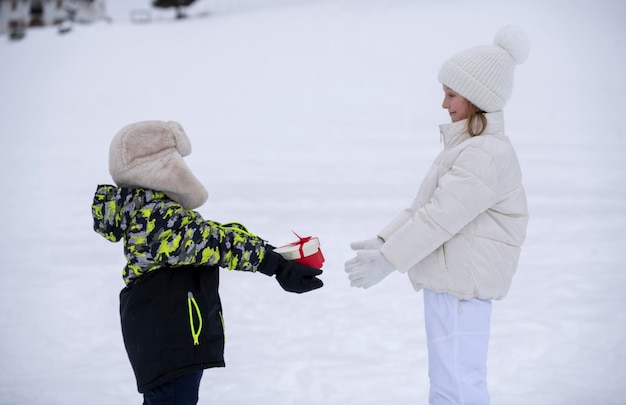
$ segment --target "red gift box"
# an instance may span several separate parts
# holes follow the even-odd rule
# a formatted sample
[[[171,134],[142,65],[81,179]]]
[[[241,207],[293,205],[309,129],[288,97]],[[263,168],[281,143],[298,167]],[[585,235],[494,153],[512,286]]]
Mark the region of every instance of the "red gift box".
[[[273,251],[282,255],[285,259],[294,261],[304,265],[316,268],[321,268],[325,260],[321,251],[319,239],[316,237],[301,237],[294,232],[294,234],[298,237],[298,241],[277,248]]]

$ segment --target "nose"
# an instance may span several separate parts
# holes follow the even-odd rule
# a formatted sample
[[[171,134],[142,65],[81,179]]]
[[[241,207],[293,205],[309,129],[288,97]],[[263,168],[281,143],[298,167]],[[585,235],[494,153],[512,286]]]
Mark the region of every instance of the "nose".
[[[443,101],[442,102],[442,108],[447,109],[449,108],[449,104],[447,98],[448,97],[444,97]]]

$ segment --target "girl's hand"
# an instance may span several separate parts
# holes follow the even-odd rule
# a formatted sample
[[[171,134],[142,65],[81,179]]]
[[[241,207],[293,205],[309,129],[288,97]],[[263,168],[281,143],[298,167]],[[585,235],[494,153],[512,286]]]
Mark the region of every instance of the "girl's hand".
[[[395,271],[394,267],[383,255],[379,249],[363,249],[357,251],[356,256],[345,263],[345,270],[351,282],[351,286],[366,289],[378,283],[390,274]]]

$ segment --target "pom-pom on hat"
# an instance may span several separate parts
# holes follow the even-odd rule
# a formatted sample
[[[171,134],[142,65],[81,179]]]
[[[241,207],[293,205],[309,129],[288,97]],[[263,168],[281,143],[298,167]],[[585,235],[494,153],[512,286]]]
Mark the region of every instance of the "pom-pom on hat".
[[[116,135],[111,143],[109,153],[109,171],[114,181],[118,187],[134,187],[145,188],[163,192],[170,198],[179,203],[186,209],[193,209],[202,205],[208,198],[207,191],[186,165],[183,158],[191,153],[191,144],[189,139],[179,123],[172,121],[167,122],[159,121],[142,121],[125,126]]]
[[[529,42],[526,34],[520,26],[508,25],[499,30],[494,37],[494,45],[478,46],[458,53],[444,63],[439,71],[438,80],[445,85],[471,102],[483,111],[490,112],[502,110],[511,95],[513,87],[513,78],[515,66],[522,63],[527,59],[529,51]]]

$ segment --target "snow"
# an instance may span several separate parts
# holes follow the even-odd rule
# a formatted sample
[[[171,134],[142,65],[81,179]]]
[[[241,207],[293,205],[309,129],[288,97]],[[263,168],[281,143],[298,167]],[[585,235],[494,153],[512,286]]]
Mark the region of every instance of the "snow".
[[[424,173],[441,147],[437,125],[447,121],[436,73],[444,59],[467,47],[489,43],[502,24],[517,23],[526,28],[532,42],[529,60],[517,68],[515,90],[505,110],[508,135],[516,146],[524,174],[531,216],[527,240],[510,295],[494,304],[488,378],[494,404],[623,404],[626,393],[626,312],[624,308],[626,241],[626,166],[625,96],[626,3],[619,0],[533,1],[515,2],[444,0],[354,0],[311,2],[299,6],[215,12],[206,17],[207,2],[182,22],[162,10],[149,24],[130,24],[129,11],[145,2],[121,0],[108,8],[115,22],[75,26],[71,33],[61,36],[53,28],[31,29],[21,42],[0,38],[0,112],[1,160],[3,281],[0,285],[0,404],[113,404],[141,402],[121,340],[117,297],[122,286],[122,245],[109,243],[92,231],[90,203],[97,184],[111,182],[107,166],[109,140],[124,125],[147,118],[182,122],[195,147],[187,162],[211,195],[200,211],[204,217],[223,222],[238,221],[276,245],[291,242],[294,234],[319,236],[326,259],[323,289],[305,295],[289,295],[265,275],[222,271],[221,289],[227,333],[226,368],[205,371],[200,404],[426,404],[428,379],[421,293],[414,293],[405,275],[395,274],[368,290],[352,289],[343,270],[351,241],[369,238],[411,202]]]

